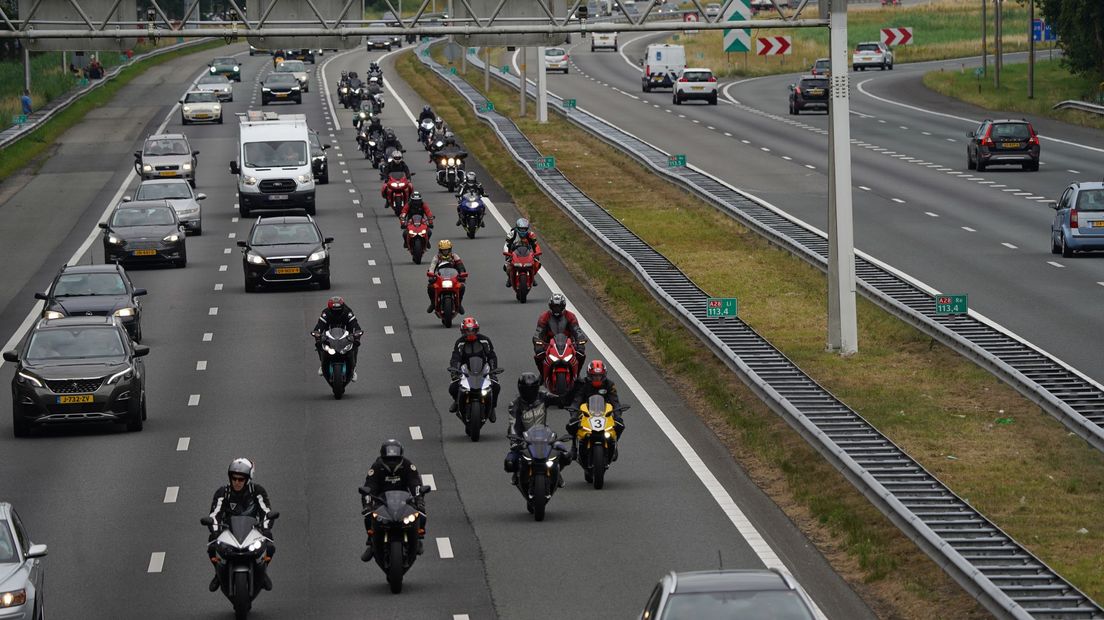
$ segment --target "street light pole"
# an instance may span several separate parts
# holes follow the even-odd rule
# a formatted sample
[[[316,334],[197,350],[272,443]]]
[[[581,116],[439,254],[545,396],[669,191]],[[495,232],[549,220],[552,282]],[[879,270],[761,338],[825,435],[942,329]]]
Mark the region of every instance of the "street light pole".
[[[852,181],[850,151],[848,52],[847,29],[847,0],[832,0],[830,8],[830,60],[831,66],[829,178],[828,322],[827,348],[844,356],[858,352],[852,202]]]
[[[983,74],[987,74],[988,66],[987,43],[987,4],[988,0],[981,0],[982,36],[982,64]]]
[[[1029,15],[1028,30],[1029,52],[1028,75],[1028,99],[1034,99],[1034,80],[1035,58],[1035,38],[1034,40],[1035,5],[1034,0],[1029,0]]]

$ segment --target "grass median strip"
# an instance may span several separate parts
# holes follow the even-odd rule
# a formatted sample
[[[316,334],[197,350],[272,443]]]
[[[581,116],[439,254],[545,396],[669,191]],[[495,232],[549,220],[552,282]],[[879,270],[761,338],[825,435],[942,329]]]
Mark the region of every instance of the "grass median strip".
[[[742,317],[810,375],[870,421],[970,503],[1096,599],[1104,595],[1099,546],[1104,537],[1095,508],[1104,496],[1104,467],[1101,456],[996,378],[863,300],[859,301],[860,354],[846,359],[824,352],[826,280],[823,273],[771,245],[723,214],[672,185],[552,113],[548,125],[521,118],[517,125],[545,155],[555,155],[558,168],[586,193],[673,262],[712,296],[739,296]],[[769,410],[691,333],[661,307],[630,273],[594,244],[540,191],[467,104],[408,53],[396,60],[399,72],[439,113],[533,222],[536,230],[654,364],[664,371],[749,472],[883,617],[985,617],[978,606],[776,415]],[[517,120],[517,92],[495,85],[490,96],[497,111]],[[472,70],[467,77],[479,88],[483,76]]]

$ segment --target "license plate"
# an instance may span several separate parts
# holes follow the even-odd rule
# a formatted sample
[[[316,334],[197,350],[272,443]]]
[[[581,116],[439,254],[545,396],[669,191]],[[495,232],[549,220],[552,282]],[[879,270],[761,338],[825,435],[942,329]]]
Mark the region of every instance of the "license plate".
[[[73,404],[90,403],[94,402],[94,395],[90,394],[83,394],[79,395],[66,395],[57,397],[57,404]]]
[[[279,267],[276,270],[277,275],[296,274],[300,273],[300,267]]]
[[[1104,220],[1098,220],[1092,222],[1092,227],[1095,228],[1104,228]]]
[[[287,97],[288,95],[288,93],[276,93],[276,96],[279,97]]]
[[[273,201],[277,201],[288,200],[288,195],[270,195],[269,197],[268,195],[268,200]]]
[[[208,114],[197,114],[196,113],[195,118],[200,119],[206,119],[210,117],[210,115]]]
[[[704,88],[701,86],[693,86],[692,85],[691,90],[696,91],[700,91]]]
[[[1015,149],[1022,148],[1023,144],[1016,142],[1007,142],[1001,144],[1002,148],[1007,149]]]
[[[652,81],[657,82],[662,82],[663,80],[663,78],[659,77],[654,77],[653,76]]]
[[[810,95],[820,96],[824,94],[824,90],[822,89],[816,88],[818,89],[810,89],[808,92],[809,96]]]
[[[172,177],[177,176],[177,173],[174,171],[162,171],[158,174],[163,177]]]
[[[152,249],[139,249],[141,250],[136,250],[132,253],[136,256],[152,256],[157,254],[156,250]]]

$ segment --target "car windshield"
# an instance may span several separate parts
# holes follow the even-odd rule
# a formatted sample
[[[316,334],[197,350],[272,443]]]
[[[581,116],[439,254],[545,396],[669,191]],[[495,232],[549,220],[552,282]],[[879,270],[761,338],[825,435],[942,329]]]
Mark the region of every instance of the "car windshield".
[[[246,143],[244,149],[245,166],[252,168],[283,166],[301,166],[307,163],[307,143],[303,141],[266,141]]]
[[[1104,189],[1090,189],[1088,190],[1082,190],[1078,193],[1076,209],[1086,211],[1104,211]]]
[[[216,58],[212,61],[212,65],[217,66],[233,66],[237,65],[237,61],[233,58],[227,57],[220,58]]]
[[[126,293],[126,286],[121,276],[116,273],[78,273],[74,274],[66,274],[59,277],[52,293],[56,297],[97,295],[121,295]]]
[[[265,81],[266,84],[273,84],[277,85],[286,84],[296,84],[297,82],[296,78],[291,73],[271,73]]]
[[[213,93],[209,92],[191,92],[186,94],[185,99],[185,103],[211,103],[218,102],[217,96]]]
[[[306,67],[302,61],[294,60],[285,60],[276,67],[276,72],[306,72]]]
[[[561,48],[548,48],[545,52],[545,56],[562,56],[566,54],[565,50]]]
[[[174,213],[173,209],[165,207],[127,207],[116,210],[111,223],[112,227],[149,226],[167,226],[175,223]]]
[[[229,79],[222,75],[205,75],[199,79],[198,84],[229,84]]]
[[[811,88],[827,88],[828,84],[827,80],[821,79],[806,79],[801,81],[801,87],[806,89]]]
[[[708,82],[712,76],[711,72],[707,71],[685,71],[682,76],[690,82]]]
[[[880,51],[879,45],[875,43],[859,43],[856,48],[857,51],[873,51],[875,52]]]
[[[135,200],[185,199],[193,198],[190,187],[186,181],[181,180],[180,182],[164,183],[145,183],[140,185],[137,190],[134,197]]]
[[[1003,139],[1022,140],[1027,141],[1030,137],[1030,133],[1028,127],[1025,123],[999,123],[993,125],[992,134],[992,139]]]
[[[826,70],[830,68],[830,59],[821,59],[816,61],[815,68],[819,70]]]
[[[19,562],[19,559],[9,525],[6,520],[0,520],[0,564],[10,564]]]
[[[254,229],[250,245],[257,246],[293,244],[318,244],[320,239],[315,227],[307,223],[285,223],[281,224],[261,224]]]
[[[186,155],[190,155],[190,149],[188,143],[182,139],[163,138],[165,139],[154,139],[146,141],[143,151],[143,155],[154,156],[165,156]]]
[[[111,327],[87,327],[72,329],[52,329],[36,332],[31,338],[25,358],[34,361],[97,358],[119,358],[125,355],[124,346],[116,329]]]
[[[661,620],[727,620],[733,618],[752,620],[814,620],[807,607],[795,592],[786,590],[776,591],[740,591],[675,594],[669,597]]]

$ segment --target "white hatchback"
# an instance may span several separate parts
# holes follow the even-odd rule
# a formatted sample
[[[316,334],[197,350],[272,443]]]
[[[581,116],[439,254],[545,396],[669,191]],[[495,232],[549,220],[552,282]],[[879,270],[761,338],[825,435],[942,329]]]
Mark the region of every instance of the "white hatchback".
[[[223,123],[222,107],[218,97],[214,92],[202,91],[191,91],[186,93],[184,99],[181,100],[181,123],[185,125],[195,122],[214,122],[219,124]]]
[[[565,49],[555,47],[545,48],[544,57],[545,55],[546,72],[557,71],[561,71],[566,75],[569,71],[569,57]]]

